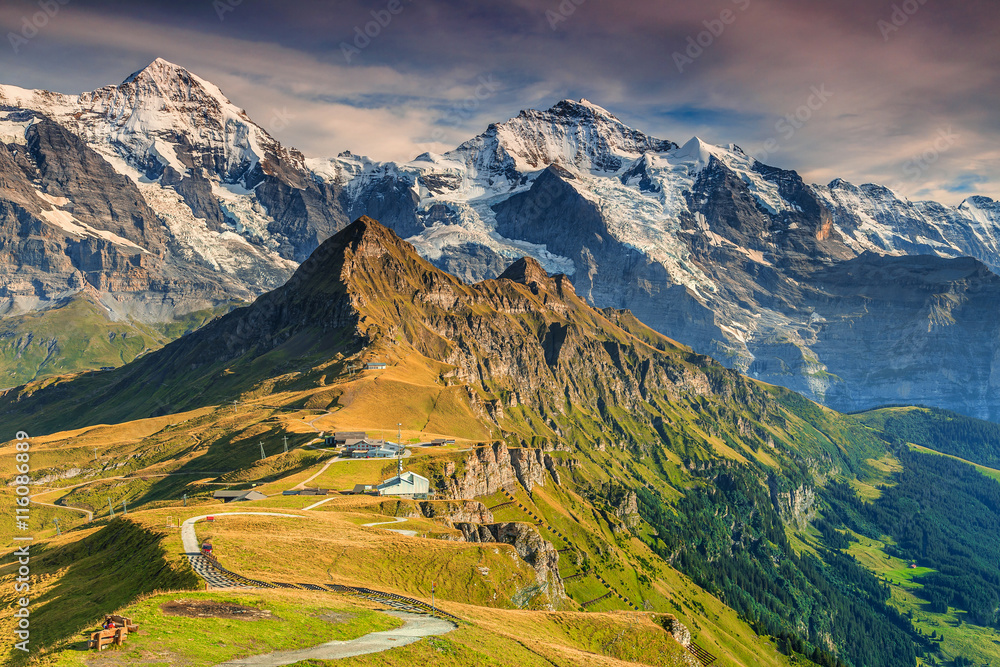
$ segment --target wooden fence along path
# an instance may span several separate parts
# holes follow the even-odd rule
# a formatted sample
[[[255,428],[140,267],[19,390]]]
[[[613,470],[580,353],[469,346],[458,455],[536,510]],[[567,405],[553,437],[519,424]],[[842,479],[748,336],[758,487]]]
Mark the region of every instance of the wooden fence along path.
[[[259,588],[275,588],[320,591],[331,591],[363,598],[385,604],[399,610],[428,614],[449,620],[459,621],[462,620],[423,601],[408,597],[369,589],[335,584],[296,583],[263,581],[249,578],[226,569],[215,558],[200,554],[188,556],[193,568],[210,585],[216,587]]]
[[[716,662],[717,658],[701,647],[693,642],[687,646],[688,651],[705,667],[708,667]]]
[[[583,603],[582,602],[581,607],[586,608],[589,606],[612,596],[612,594],[610,591],[599,597]]]

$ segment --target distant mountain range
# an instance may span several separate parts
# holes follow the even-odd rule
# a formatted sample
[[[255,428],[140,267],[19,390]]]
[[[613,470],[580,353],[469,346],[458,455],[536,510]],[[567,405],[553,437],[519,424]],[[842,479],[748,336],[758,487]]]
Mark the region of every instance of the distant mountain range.
[[[255,297],[282,284],[321,242],[362,214],[376,218],[414,245],[428,261],[468,282],[496,277],[521,255],[533,258],[550,273],[565,273],[580,296],[597,307],[627,308],[653,328],[756,378],[793,388],[843,411],[893,403],[918,403],[946,408],[1000,421],[1000,202],[974,196],[957,207],[905,200],[884,187],[835,181],[826,186],[807,185],[796,173],[764,165],[734,146],[716,147],[695,138],[682,145],[648,136],[588,101],[562,101],[546,111],[524,111],[443,155],[425,153],[407,164],[383,163],[345,153],[333,158],[309,158],[280,144],[210,83],[161,59],[121,83],[77,96],[0,86],[0,302],[7,315],[56,310],[83,293],[106,310],[108,320],[160,324]],[[32,378],[22,367],[4,385]]]

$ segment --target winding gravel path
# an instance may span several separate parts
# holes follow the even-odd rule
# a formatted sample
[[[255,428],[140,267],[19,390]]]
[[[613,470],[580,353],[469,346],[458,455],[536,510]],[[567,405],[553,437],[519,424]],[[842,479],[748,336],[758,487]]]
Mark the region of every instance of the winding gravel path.
[[[429,616],[388,610],[386,613],[406,621],[402,627],[394,630],[370,633],[356,639],[347,641],[331,641],[311,648],[288,651],[282,651],[224,662],[214,667],[274,667],[293,664],[307,660],[333,660],[381,652],[414,643],[425,637],[445,634],[456,628],[456,624]]]
[[[307,479],[293,487],[293,490],[304,490],[307,484],[315,479],[324,473],[329,468],[331,464],[335,462],[335,459],[326,462],[319,471]]]
[[[396,517],[390,521],[368,523],[366,524],[362,524],[363,527],[372,527],[405,522],[409,519],[402,517]],[[418,535],[417,531],[400,529],[386,528],[385,530],[398,533],[407,536],[414,537]]]

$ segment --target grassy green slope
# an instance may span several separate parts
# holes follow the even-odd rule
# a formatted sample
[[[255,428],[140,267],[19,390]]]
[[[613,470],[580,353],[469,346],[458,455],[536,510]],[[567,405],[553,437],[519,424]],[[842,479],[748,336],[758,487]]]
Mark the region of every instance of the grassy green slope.
[[[83,533],[57,538],[52,545],[36,545],[31,548],[31,647],[52,646],[68,640],[89,627],[103,614],[122,607],[144,594],[154,591],[197,587],[198,581],[191,569],[174,554],[169,554],[162,545],[162,534],[126,520],[117,519],[101,527],[87,529]],[[3,582],[1,602],[5,608],[16,601],[14,586],[18,566],[15,556],[6,556],[0,566],[0,578]],[[13,636],[14,619],[5,613],[0,619],[5,635]],[[11,649],[9,664],[21,664],[25,655]]]
[[[104,307],[87,294],[79,293],[54,309],[0,319],[0,383],[8,387],[63,374],[125,365],[142,354],[161,348],[169,342],[202,326],[213,318],[229,310],[230,306],[190,313],[172,322],[154,325],[131,321],[112,321]]]
[[[854,416],[859,422],[886,435],[896,442],[920,445],[944,454],[949,454],[982,465],[1000,469],[1000,424],[978,420],[945,410],[913,407],[880,409]]]

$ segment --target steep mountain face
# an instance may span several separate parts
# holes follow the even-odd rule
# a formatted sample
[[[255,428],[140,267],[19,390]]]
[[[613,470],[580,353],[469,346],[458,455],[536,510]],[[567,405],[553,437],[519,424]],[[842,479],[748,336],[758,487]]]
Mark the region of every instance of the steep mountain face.
[[[54,306],[67,296],[88,288],[98,291],[106,308],[117,316],[167,321],[172,315],[212,307],[233,298],[251,296],[248,291],[203,267],[172,261],[168,238],[159,219],[130,180],[112,170],[108,163],[62,126],[33,116],[24,136],[24,144],[0,145],[0,246],[4,261],[0,265],[0,309],[15,313]]]
[[[911,202],[900,198],[887,188],[870,184],[856,186],[839,179],[826,186],[814,186],[815,192],[831,213],[836,227],[853,249],[860,252],[867,251],[890,255],[933,255],[952,258],[966,256],[978,259],[996,273],[1000,272],[1000,203],[985,197],[971,197],[956,208],[947,207],[933,201]]]
[[[87,343],[109,327],[161,332],[151,337],[163,343],[165,332],[179,332],[201,311],[225,311],[233,301],[247,301],[284,282],[318,243],[346,224],[337,199],[337,188],[312,179],[299,153],[284,149],[213,85],[172,64],[158,60],[118,85],[75,96],[0,86],[0,313],[11,318],[38,312],[50,314],[11,325],[19,332],[27,321],[49,331],[80,294],[102,305],[103,321],[88,319],[95,327],[54,338],[45,337],[51,355],[75,360],[66,372],[107,366],[108,355]],[[0,360],[2,383],[14,384],[50,374],[56,366],[32,363],[35,355],[25,353]],[[124,354],[114,366],[132,360],[134,354]]]
[[[1000,203],[974,196],[955,209],[932,202],[907,202],[883,187],[835,181],[827,186],[808,186],[796,173],[762,165],[734,145],[720,148],[694,138],[682,146],[638,132],[590,101],[564,101],[545,111],[528,110],[442,155],[427,153],[406,164],[377,162],[345,152],[334,158],[309,158],[282,146],[210,83],[181,68],[159,59],[121,84],[74,96],[0,86],[0,252],[6,252],[0,283],[10,313],[48,307],[90,285],[115,316],[160,321],[236,298],[249,299],[281,284],[322,241],[362,214],[375,217],[414,245],[425,259],[469,283],[497,276],[519,256],[533,257],[549,272],[568,275],[582,298],[596,307],[628,308],[647,324],[744,373],[795,389],[843,410],[906,401],[945,407],[980,417],[1000,419],[996,364],[998,345],[978,308],[996,309],[995,286],[988,276],[953,281],[921,258],[973,258],[993,272],[1000,270]],[[851,270],[865,253],[899,259],[891,265],[922,285],[903,308],[869,296],[875,272]],[[883,355],[897,331],[910,332],[904,360]],[[961,302],[945,320],[934,319],[932,302]],[[946,367],[938,361],[967,351],[979,361]],[[919,368],[919,376],[894,387],[904,368]],[[857,348],[881,352],[864,360],[850,352]]]
[[[299,153],[284,148],[229,101],[214,85],[172,64],[158,59],[120,84],[75,96],[0,86],[0,133],[7,154],[28,161],[18,171],[3,163],[4,179],[29,180],[18,185],[18,198],[0,203],[24,207],[44,235],[70,245],[78,237],[102,239],[101,250],[115,258],[124,251],[140,256],[156,257],[157,285],[171,274],[190,274],[191,303],[177,285],[164,286],[178,297],[167,308],[148,295],[135,280],[121,283],[122,260],[101,262],[88,273],[72,251],[60,247],[61,263],[84,272],[83,280],[69,281],[65,272],[52,271],[53,262],[22,261],[24,268],[42,275],[39,306],[90,283],[111,301],[124,298],[137,304],[127,315],[150,321],[159,321],[235,298],[250,299],[284,282],[295,268],[321,241],[348,222],[340,212],[336,188],[310,178]],[[24,232],[7,237],[14,244],[30,235]]]
[[[362,218],[321,245],[284,286],[121,369],[57,383],[33,383],[5,394],[6,409],[18,412],[40,405],[68,401],[54,418],[63,430],[76,419],[121,421],[218,402],[279,374],[310,378],[316,367],[327,366],[335,352],[350,356],[363,349],[382,350],[393,341],[404,340],[414,351],[448,365],[442,381],[486,389],[489,395],[472,392],[467,396],[483,419],[498,425],[506,421],[505,412],[525,404],[544,421],[535,426],[555,436],[560,428],[557,419],[568,405],[594,405],[610,428],[626,429],[630,411],[640,411],[652,395],[698,394],[712,391],[729,373],[703,357],[688,362],[689,351],[661,337],[624,313],[595,310],[578,297],[565,275],[550,277],[534,259],[520,259],[497,279],[470,286],[432,266],[392,232],[370,218]]]

